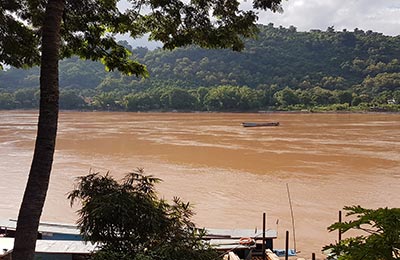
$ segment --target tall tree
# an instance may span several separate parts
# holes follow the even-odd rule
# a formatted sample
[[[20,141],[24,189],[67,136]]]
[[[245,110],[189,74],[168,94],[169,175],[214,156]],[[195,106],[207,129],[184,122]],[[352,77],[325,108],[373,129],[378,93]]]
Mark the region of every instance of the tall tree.
[[[64,4],[63,0],[50,0],[47,6],[42,31],[42,48],[40,80],[40,106],[38,127],[34,154],[26,188],[19,213],[13,253],[13,259],[32,259],[34,251],[30,248],[35,245],[40,217],[48,188],[54,153],[57,129],[58,113],[58,66],[60,39],[60,31],[61,19],[64,8]]]
[[[243,50],[242,37],[255,36],[257,29],[256,25],[257,13],[251,10],[247,11],[241,10],[238,0],[193,0],[189,2],[177,0],[129,0],[127,10],[121,12],[117,6],[118,0],[0,0],[0,64],[8,64],[19,67],[41,64],[40,83],[40,107],[36,143],[30,172],[19,214],[13,254],[13,260],[26,260],[33,259],[38,226],[47,191],[54,153],[57,129],[59,92],[58,87],[58,62],[61,58],[77,55],[84,59],[101,60],[109,71],[116,69],[124,73],[139,76],[147,76],[146,67],[128,58],[132,55],[125,47],[118,44],[114,36],[118,33],[129,33],[133,39],[150,32],[150,38],[163,42],[164,48],[169,49],[190,44],[194,44],[211,48],[230,48],[234,50]],[[253,0],[253,9],[281,11],[281,0]]]

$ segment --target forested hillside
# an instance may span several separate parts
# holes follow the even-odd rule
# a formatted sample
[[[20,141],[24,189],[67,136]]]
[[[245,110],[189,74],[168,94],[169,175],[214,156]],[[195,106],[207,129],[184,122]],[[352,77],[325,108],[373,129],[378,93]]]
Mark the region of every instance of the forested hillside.
[[[60,65],[61,107],[65,109],[152,110],[231,110],[302,109],[319,109],[338,110],[361,109],[398,110],[400,99],[400,37],[386,36],[375,32],[358,30],[337,32],[331,27],[325,31],[315,30],[308,32],[298,32],[295,27],[285,28],[281,27],[277,28],[271,25],[261,26],[258,39],[246,40],[246,49],[241,53],[228,50],[208,50],[192,47],[170,51],[159,49],[151,51],[145,48],[137,48],[131,51],[134,58],[147,65],[150,73],[150,78],[145,79],[123,76],[118,73],[105,71],[102,64],[81,60],[76,57],[62,61]],[[37,106],[38,69],[22,70],[11,68],[0,73],[0,108],[32,108]]]

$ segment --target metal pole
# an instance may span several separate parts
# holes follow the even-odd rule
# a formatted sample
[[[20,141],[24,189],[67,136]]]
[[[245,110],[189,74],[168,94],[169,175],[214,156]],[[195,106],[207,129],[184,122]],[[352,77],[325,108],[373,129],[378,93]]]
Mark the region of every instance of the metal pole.
[[[266,214],[264,211],[263,216],[263,230],[262,247],[262,259],[265,260],[266,260],[266,254],[265,250],[266,250],[265,246],[266,240],[265,234],[266,226]]]
[[[339,243],[342,239],[342,231],[340,227],[338,230],[338,233],[339,231],[338,237]],[[342,223],[342,211],[339,211],[339,223]]]
[[[285,250],[285,260],[288,260],[289,248],[289,231],[286,231],[286,235]]]

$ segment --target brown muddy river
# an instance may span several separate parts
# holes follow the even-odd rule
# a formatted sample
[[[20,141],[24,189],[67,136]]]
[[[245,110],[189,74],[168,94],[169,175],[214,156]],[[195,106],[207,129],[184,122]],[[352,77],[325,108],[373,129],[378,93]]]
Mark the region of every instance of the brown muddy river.
[[[63,112],[60,117],[58,141],[49,193],[42,220],[60,222],[73,222],[77,216],[64,195],[73,188],[74,177],[93,171],[110,172],[115,176],[121,177],[127,172],[138,167],[144,168],[146,172],[164,180],[157,187],[160,195],[167,199],[178,196],[193,203],[196,212],[195,221],[199,226],[218,228],[262,228],[262,212],[267,212],[268,228],[277,229],[279,238],[274,245],[278,248],[284,248],[284,231],[292,229],[286,184],[289,185],[295,220],[297,248],[308,258],[312,252],[320,253],[322,246],[334,241],[338,235],[326,231],[327,226],[337,220],[338,211],[345,205],[359,205],[372,208],[381,207],[400,207],[400,114],[257,114],[193,113],[189,114],[167,113],[135,113]],[[30,166],[34,141],[37,117],[33,111],[0,111],[0,218],[16,217]],[[244,121],[280,121],[280,127],[243,128],[240,123]]]

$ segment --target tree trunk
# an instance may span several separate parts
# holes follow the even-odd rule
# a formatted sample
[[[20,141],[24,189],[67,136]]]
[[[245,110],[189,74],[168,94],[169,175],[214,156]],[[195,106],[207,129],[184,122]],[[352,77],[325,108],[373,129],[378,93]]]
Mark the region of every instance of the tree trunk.
[[[38,127],[34,153],[28,180],[23,199],[19,213],[12,257],[13,260],[31,260],[34,256],[38,227],[47,192],[53,160],[57,130],[59,105],[58,68],[60,41],[60,29],[62,16],[64,9],[64,0],[49,0],[46,9],[44,21],[42,28],[42,48],[40,80],[40,103]]]

